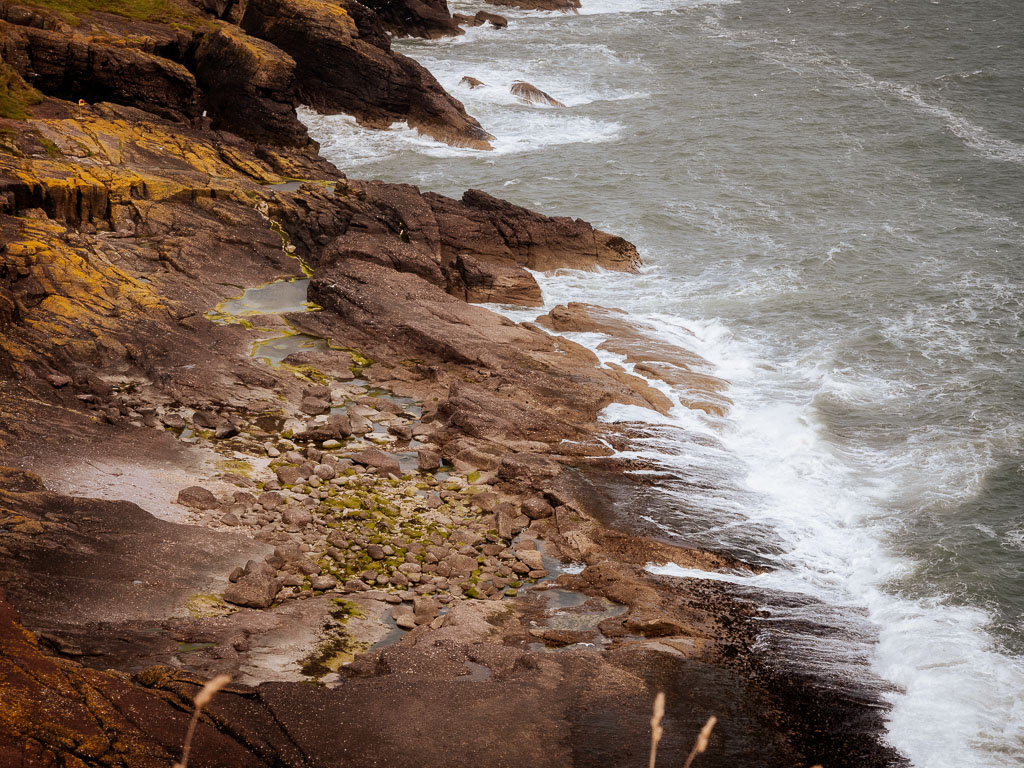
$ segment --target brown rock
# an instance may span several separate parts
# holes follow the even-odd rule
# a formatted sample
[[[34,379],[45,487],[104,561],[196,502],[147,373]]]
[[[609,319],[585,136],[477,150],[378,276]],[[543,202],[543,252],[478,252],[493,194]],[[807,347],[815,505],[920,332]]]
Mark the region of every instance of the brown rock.
[[[539,551],[524,549],[522,550],[517,550],[516,554],[519,560],[527,566],[531,570],[538,570],[544,567],[542,555]]]
[[[476,78],[469,76],[464,76],[460,81],[460,85],[464,85],[472,89],[482,87],[486,84]]]
[[[303,476],[299,468],[295,466],[285,465],[277,468],[276,475],[279,482],[284,485],[294,485],[298,483]]]
[[[291,526],[295,526],[299,528],[304,528],[312,522],[312,515],[304,510],[293,508],[286,508],[282,514],[282,519],[285,524]]]
[[[550,517],[554,511],[552,507],[543,497],[535,496],[527,499],[522,503],[521,507],[523,513],[532,520]]]
[[[246,563],[243,575],[224,592],[224,601],[237,605],[254,608],[266,608],[272,603],[281,586],[274,569],[267,564],[251,560]]]
[[[403,121],[438,140],[479,149],[489,149],[491,136],[472,118],[466,114],[461,104],[444,91],[431,74],[414,60],[393,52],[379,17],[358,3],[344,0],[340,3],[326,0],[248,0],[239,24],[246,32],[266,40],[290,54],[296,62],[296,88],[298,101],[324,113],[346,112],[365,125],[384,127],[396,121]]]
[[[371,448],[359,452],[351,456],[352,461],[361,465],[375,468],[383,474],[391,473],[397,476],[402,475],[401,470],[398,460],[390,454]]]
[[[269,491],[261,494],[258,498],[258,502],[267,510],[272,510],[277,508],[285,502],[285,498],[281,493],[274,491]]]
[[[310,583],[311,589],[319,591],[325,591],[333,589],[338,586],[337,580],[332,575],[315,575],[310,577]]]
[[[511,93],[524,103],[531,104],[544,104],[550,106],[564,108],[565,104],[552,97],[548,94],[529,83],[522,81],[515,81],[510,88]]]
[[[438,469],[441,463],[441,457],[438,452],[430,449],[422,448],[417,451],[418,461],[418,467],[420,471],[432,472]]]
[[[204,510],[216,509],[219,505],[217,498],[211,491],[200,486],[191,486],[180,491],[177,497],[177,503],[192,508]]]

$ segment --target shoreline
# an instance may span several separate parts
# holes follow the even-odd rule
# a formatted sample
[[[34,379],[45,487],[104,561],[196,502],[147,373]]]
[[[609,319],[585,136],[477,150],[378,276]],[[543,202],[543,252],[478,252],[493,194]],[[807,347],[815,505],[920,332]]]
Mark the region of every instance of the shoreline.
[[[48,96],[18,128],[0,178],[5,267],[0,295],[3,463],[18,467],[3,476],[5,603],[3,678],[10,685],[1,751],[34,766],[68,753],[89,765],[113,755],[134,765],[164,764],[173,759],[191,697],[201,679],[225,669],[261,685],[231,687],[212,705],[195,765],[332,765],[355,754],[390,765],[441,763],[446,744],[423,744],[423,733],[457,733],[464,751],[444,764],[633,762],[646,751],[648,707],[656,688],[668,688],[671,730],[662,759],[685,754],[708,713],[724,719],[705,763],[899,765],[899,758],[878,742],[885,728],[876,691],[833,692],[775,665],[757,646],[757,609],[723,585],[652,576],[643,566],[668,563],[708,570],[743,565],[720,554],[685,549],[606,526],[613,498],[634,496],[638,485],[615,468],[601,472],[603,440],[627,439],[596,416],[611,401],[665,410],[665,396],[628,372],[599,369],[591,352],[530,325],[516,325],[468,302],[537,304],[540,292],[528,269],[633,267],[637,254],[628,243],[577,220],[548,218],[471,190],[460,202],[400,185],[350,181],[306,148],[272,148],[111,103],[77,107]],[[301,274],[300,263],[313,271],[309,298],[323,310],[216,325],[205,316],[243,287]],[[63,474],[68,492],[99,487],[106,498],[138,496],[134,482],[151,482],[150,505],[197,485],[191,503],[212,508],[183,526],[154,519],[134,505],[51,493],[24,471],[36,469],[51,483]],[[603,326],[636,355],[644,344],[615,311],[577,305],[546,316],[549,330]],[[252,359],[251,346],[269,328],[331,340],[327,348],[293,352],[279,368]],[[352,655],[333,689],[272,679],[273,665],[327,660]],[[402,553],[419,580],[368,567],[365,556],[326,559],[323,543],[340,530],[345,547],[381,563]],[[414,472],[377,455],[351,456],[375,448],[359,434],[388,436],[430,468]],[[421,533],[373,541],[362,523],[391,527],[390,518],[414,523]],[[252,587],[241,599],[262,608],[224,609],[216,585]],[[713,378],[693,372],[687,382],[707,394],[695,407],[722,407]],[[358,503],[327,524],[330,501],[341,499],[355,477]],[[552,555],[587,567],[545,582]],[[388,621],[411,616],[413,629],[396,642],[359,654],[377,641],[398,639]],[[324,711],[339,713],[345,728],[325,739]],[[106,484],[71,480],[75,472],[112,474]],[[98,715],[85,690],[118,705]],[[170,436],[186,426],[205,450]],[[446,479],[431,475],[438,459],[452,468]],[[36,637],[19,634],[11,605]],[[65,720],[42,716],[58,700]],[[381,396],[402,409],[370,407]]]

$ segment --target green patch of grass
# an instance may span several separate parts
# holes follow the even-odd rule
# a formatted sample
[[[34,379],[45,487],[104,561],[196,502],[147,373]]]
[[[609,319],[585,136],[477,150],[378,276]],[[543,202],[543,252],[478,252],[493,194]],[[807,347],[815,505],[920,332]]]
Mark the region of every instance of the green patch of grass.
[[[52,159],[57,159],[63,157],[63,155],[55,143],[44,137],[40,137],[39,141]]]
[[[29,116],[28,107],[42,102],[42,95],[35,89],[28,85],[24,81],[10,65],[0,60],[0,118],[22,120]]]
[[[185,26],[202,19],[199,14],[170,0],[25,0],[24,4],[56,12],[73,23],[83,14],[94,12],[104,12],[134,20]]]

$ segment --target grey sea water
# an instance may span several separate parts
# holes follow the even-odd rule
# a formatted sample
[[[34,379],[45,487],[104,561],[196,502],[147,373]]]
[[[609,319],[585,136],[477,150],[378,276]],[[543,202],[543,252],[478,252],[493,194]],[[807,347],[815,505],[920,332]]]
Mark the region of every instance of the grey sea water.
[[[638,450],[685,475],[712,480],[713,492],[662,488],[662,502],[634,512],[692,541],[730,548],[780,569],[762,582],[772,588],[813,595],[865,621],[879,633],[866,652],[873,672],[894,684],[888,739],[919,767],[1024,765],[1024,9],[1018,0],[704,3],[681,0],[585,0],[581,15],[512,12],[508,30],[475,29],[454,41],[396,41],[396,47],[424,63],[498,139],[491,154],[443,147],[400,127],[382,133],[360,130],[348,119],[305,115],[326,156],[354,176],[409,182],[453,196],[472,186],[550,214],[575,215],[636,242],[648,265],[640,276],[571,273],[539,277],[548,305],[576,299],[625,308],[651,323],[652,333],[702,353],[732,385],[733,411],[720,421],[680,409]],[[565,110],[517,104],[507,88],[516,79],[525,79],[566,103]],[[808,650],[808,663],[841,665],[842,649]],[[650,414],[610,410],[608,420],[653,420]],[[465,74],[487,83],[474,91],[459,84]],[[713,436],[698,446],[685,435]]]

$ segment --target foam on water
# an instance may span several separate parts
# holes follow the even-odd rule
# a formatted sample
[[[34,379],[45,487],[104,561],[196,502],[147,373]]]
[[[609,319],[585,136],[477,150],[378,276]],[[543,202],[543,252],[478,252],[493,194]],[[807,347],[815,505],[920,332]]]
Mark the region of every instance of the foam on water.
[[[739,459],[734,492],[707,498],[688,492],[685,497],[690,505],[710,504],[717,515],[726,509],[757,529],[772,531],[782,546],[760,553],[778,569],[757,577],[684,571],[670,567],[648,569],[659,574],[723,580],[758,588],[813,596],[831,606],[843,605],[879,627],[878,645],[849,646],[845,652],[852,658],[869,653],[872,670],[902,690],[888,694],[893,704],[889,739],[919,766],[939,768],[962,766],[992,767],[1017,765],[1024,754],[1024,669],[1020,659],[997,653],[985,629],[992,619],[983,609],[951,605],[941,594],[915,600],[888,587],[913,570],[914,564],[892,554],[886,544],[892,515],[889,503],[906,491],[906,483],[915,475],[932,484],[942,478],[945,493],[971,494],[975,486],[964,478],[983,472],[988,455],[971,456],[959,451],[933,459],[935,465],[922,464],[923,452],[911,451],[900,462],[890,455],[845,452],[828,439],[816,414],[814,398],[823,395],[863,403],[878,402],[890,387],[883,381],[849,382],[821,372],[813,364],[803,370],[766,372],[764,352],[749,342],[738,340],[716,321],[690,322],[678,317],[638,314],[636,277],[564,272],[561,276],[538,275],[549,307],[583,294],[598,302],[636,310],[630,320],[647,319],[654,338],[687,348],[713,360],[732,384],[728,394],[737,404],[723,421],[674,409],[669,417],[635,406],[610,405],[602,415],[605,421],[713,432],[724,451]],[[659,451],[656,442],[646,441],[646,449],[623,452],[624,458],[642,458],[668,469],[699,468],[703,462],[694,454],[680,454],[677,447]],[[824,663],[839,648],[823,649],[808,637],[804,652]],[[848,665],[843,674],[864,675],[855,665]],[[817,616],[822,623],[835,624],[835,616]],[[588,340],[578,333],[573,339],[583,344]]]
[[[321,115],[305,107],[301,107],[296,111],[312,137],[321,144],[321,154],[341,169],[353,168],[404,152],[413,152],[436,158],[478,156],[482,151],[449,146],[423,135],[403,122],[394,124],[384,131],[361,127],[352,116],[344,115]],[[562,114],[555,110],[523,107],[534,111],[525,119],[502,114],[485,123],[485,127],[495,136],[493,155],[535,151],[555,144],[598,143],[612,140],[618,136],[621,128],[617,123],[596,120],[588,117]],[[520,111],[519,106],[508,111]]]

